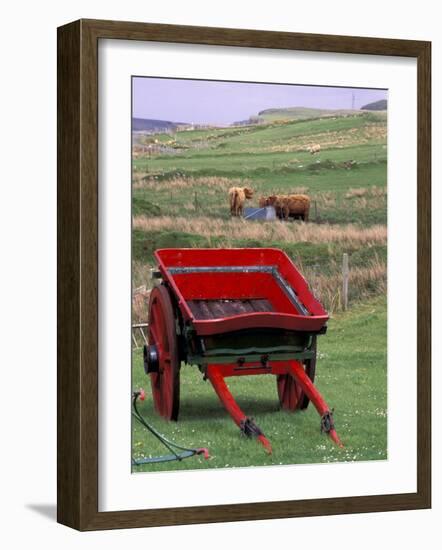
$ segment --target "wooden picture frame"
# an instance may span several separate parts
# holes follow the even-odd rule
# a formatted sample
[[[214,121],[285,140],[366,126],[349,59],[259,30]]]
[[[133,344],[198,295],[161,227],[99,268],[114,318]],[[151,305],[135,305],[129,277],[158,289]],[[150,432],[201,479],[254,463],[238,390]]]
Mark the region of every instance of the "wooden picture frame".
[[[431,321],[430,217],[431,119],[431,46],[430,42],[341,36],[321,35],[92,20],[80,20],[58,28],[58,386],[58,460],[58,522],[80,530],[89,530],[265,519],[426,508],[431,507],[431,378],[430,371]],[[277,49],[409,57],[417,58],[418,82],[418,194],[417,199],[418,227],[417,264],[418,268],[417,341],[418,368],[417,391],[418,428],[417,433],[417,493],[222,505],[107,512],[98,512],[98,184],[98,43],[100,39],[130,40]]]

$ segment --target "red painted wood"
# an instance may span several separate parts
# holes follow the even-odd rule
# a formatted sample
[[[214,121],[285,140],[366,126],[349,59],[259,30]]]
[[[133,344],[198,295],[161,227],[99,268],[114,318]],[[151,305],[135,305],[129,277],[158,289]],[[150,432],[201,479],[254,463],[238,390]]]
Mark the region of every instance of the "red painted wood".
[[[192,324],[198,335],[205,336],[235,331],[244,329],[265,328],[274,328],[288,330],[310,331],[315,332],[320,330],[324,325],[328,319],[328,315],[321,317],[307,317],[298,315],[277,313],[250,313],[223,319],[213,319],[201,321],[192,320]]]
[[[331,411],[327,404],[321,395],[305,372],[302,363],[295,361],[289,361],[289,371],[296,380],[315,407],[321,417],[327,412]],[[331,429],[328,435],[338,446],[343,447],[343,445],[338,436],[335,429]]]
[[[278,249],[263,248],[247,249],[160,249],[154,253],[164,280],[168,283],[177,297],[178,305],[185,319],[191,322],[197,333],[202,336],[249,328],[278,328],[303,331],[319,331],[328,319],[328,315],[311,293],[306,282],[287,255]],[[249,312],[222,317],[197,319],[189,306],[188,301],[199,300],[218,300],[221,299],[264,299],[270,301],[273,312]],[[250,266],[248,265],[276,266],[280,274],[295,291],[299,299],[308,310],[309,315],[301,315],[277,283],[273,276],[267,273],[194,273],[170,275],[168,269],[174,267],[201,267]]]
[[[152,289],[149,302],[149,327],[148,338],[149,344],[156,345],[159,357],[159,373],[150,373],[152,391],[155,409],[160,415],[169,420],[177,420],[179,409],[179,369],[180,365],[178,353],[174,311],[168,291],[164,285],[160,285]]]
[[[211,383],[220,400],[236,424],[240,427],[242,421],[245,421],[247,417],[240,408],[233,397],[225,381],[220,368],[219,365],[208,365],[206,373],[207,377]],[[257,437],[257,439],[264,447],[269,454],[272,452],[271,444],[263,434]]]
[[[218,300],[225,299],[246,300],[267,299],[275,311],[297,314],[297,310],[280,288],[271,273],[255,273],[251,272],[237,273],[215,273],[202,273],[174,274],[173,278],[181,294],[186,302],[193,300]]]

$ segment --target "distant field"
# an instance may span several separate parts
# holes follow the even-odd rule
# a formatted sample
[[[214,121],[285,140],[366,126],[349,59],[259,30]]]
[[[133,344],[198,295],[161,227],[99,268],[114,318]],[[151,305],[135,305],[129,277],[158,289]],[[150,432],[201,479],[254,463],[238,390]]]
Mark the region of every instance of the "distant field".
[[[143,214],[143,207],[147,216],[167,214],[199,216],[208,215],[226,219],[230,217],[227,193],[231,185],[250,185],[254,190],[256,198],[246,204],[257,206],[259,196],[280,193],[304,192],[310,196],[312,201],[311,220],[316,223],[356,223],[362,225],[369,225],[377,223],[386,223],[386,191],[385,180],[386,162],[379,162],[362,165],[349,169],[336,167],[326,162],[315,162],[302,169],[290,166],[283,166],[273,171],[262,172],[260,177],[257,169],[246,171],[247,177],[236,172],[225,175],[214,175],[215,170],[203,170],[208,175],[193,171],[186,172],[183,168],[179,171],[167,172],[162,176],[148,177],[144,174],[134,174],[134,214]],[[358,196],[352,190],[365,189],[365,193]],[[224,164],[228,165],[230,159],[224,158]],[[234,165],[234,157],[230,162],[231,169]],[[151,204],[156,212],[148,210]]]
[[[149,140],[155,139],[160,143],[166,139],[171,143],[169,149],[174,154],[145,154],[134,159],[134,200],[145,200],[157,206],[157,214],[170,213],[170,209],[186,211],[186,215],[208,214],[223,217],[229,217],[226,193],[232,183],[240,185],[243,179],[252,185],[257,199],[250,202],[255,205],[260,194],[292,192],[304,187],[315,203],[316,222],[373,224],[386,222],[386,192],[381,202],[378,193],[373,209],[344,196],[353,189],[374,187],[386,190],[387,174],[386,120],[373,119],[373,113],[364,113],[353,116],[295,121],[237,128],[183,131],[170,135],[149,136]],[[312,155],[305,149],[311,143],[319,143],[322,149],[318,155]],[[176,179],[188,180],[188,185],[182,184],[179,193],[174,184]],[[205,178],[224,178],[224,182],[216,185]]]
[[[193,457],[180,462],[170,462],[135,467],[133,471],[152,471],[294,464],[372,460],[385,460],[387,456],[387,397],[386,298],[379,298],[353,308],[350,312],[336,315],[329,323],[328,333],[318,339],[318,357],[316,385],[334,411],[337,430],[345,446],[340,450],[319,430],[320,418],[311,403],[305,412],[291,413],[279,410],[275,377],[267,375],[230,378],[228,383],[241,408],[254,418],[272,443],[273,453],[270,457],[256,441],[242,437],[238,429],[223,408],[209,382],[204,382],[196,366],[183,366],[181,370],[181,408],[178,422],[165,422],[153,410],[149,379],[144,375],[141,350],[134,351],[132,387],[146,387],[147,400],[140,404],[140,412],[165,436],[186,447],[208,447],[211,455],[210,461],[200,457]],[[132,444],[134,458],[163,455],[170,453],[150,434],[134,420]]]
[[[353,116],[355,115],[355,111],[343,109],[339,110],[320,109],[316,108],[295,107],[291,108],[276,109],[278,108],[264,110],[259,113],[259,118],[269,122],[273,121],[298,120],[323,117],[330,117]],[[386,111],[377,111],[373,113],[378,116],[379,119],[386,119]]]

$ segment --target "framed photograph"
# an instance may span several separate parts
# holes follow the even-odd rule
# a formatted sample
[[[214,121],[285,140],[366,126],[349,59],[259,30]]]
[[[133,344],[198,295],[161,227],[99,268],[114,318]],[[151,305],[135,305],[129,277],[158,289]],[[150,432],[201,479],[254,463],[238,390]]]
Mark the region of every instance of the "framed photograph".
[[[427,508],[431,506],[430,244],[431,46],[429,42],[91,20],[80,20],[58,28],[58,522],[80,530],[91,530]]]

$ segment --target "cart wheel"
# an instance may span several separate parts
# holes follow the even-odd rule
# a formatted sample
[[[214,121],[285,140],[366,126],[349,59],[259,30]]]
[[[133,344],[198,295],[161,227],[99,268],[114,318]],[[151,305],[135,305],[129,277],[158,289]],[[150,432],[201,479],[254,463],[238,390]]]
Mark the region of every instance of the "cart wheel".
[[[179,372],[180,364],[178,350],[174,311],[168,289],[163,285],[157,285],[151,292],[149,304],[149,320],[148,335],[149,345],[155,345],[158,356],[158,372],[151,372],[150,376],[155,409],[160,415],[169,420],[177,420],[179,409],[179,395],[180,385]]]
[[[306,409],[308,406],[310,401],[294,378],[289,374],[277,375],[277,387],[279,400],[281,408],[292,411],[300,409]],[[314,382],[316,366],[316,335],[314,335],[312,343],[312,350],[314,354],[313,358],[309,359],[304,362],[305,372],[312,382]]]
[[[279,401],[281,408],[287,410],[294,411],[300,408],[301,399],[303,398],[303,393],[296,381],[290,374],[284,374],[282,375],[277,375],[277,386]]]

